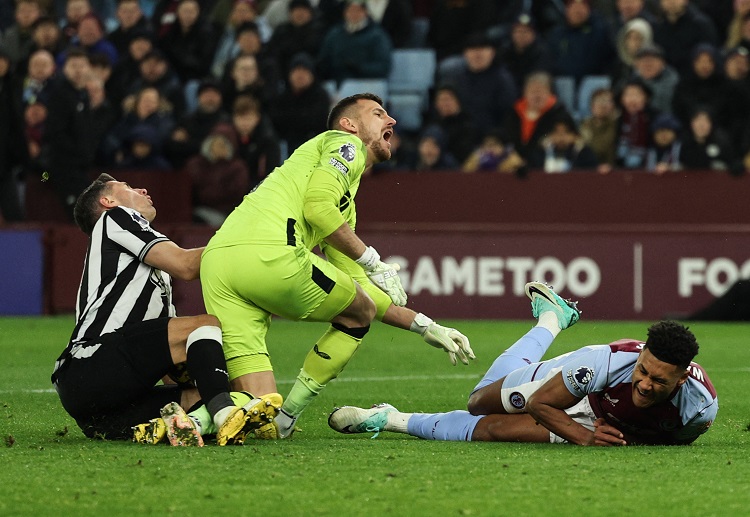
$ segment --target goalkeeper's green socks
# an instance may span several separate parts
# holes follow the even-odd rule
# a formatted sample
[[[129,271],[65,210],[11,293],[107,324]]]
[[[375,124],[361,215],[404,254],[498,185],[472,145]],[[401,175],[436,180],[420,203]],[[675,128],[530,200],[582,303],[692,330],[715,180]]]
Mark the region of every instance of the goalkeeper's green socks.
[[[336,377],[344,368],[357,349],[369,327],[351,329],[335,324],[327,331],[308,354],[293,387],[283,403],[282,412],[277,418],[277,422],[282,426],[284,425],[284,412],[291,419],[290,426],[331,379]]]

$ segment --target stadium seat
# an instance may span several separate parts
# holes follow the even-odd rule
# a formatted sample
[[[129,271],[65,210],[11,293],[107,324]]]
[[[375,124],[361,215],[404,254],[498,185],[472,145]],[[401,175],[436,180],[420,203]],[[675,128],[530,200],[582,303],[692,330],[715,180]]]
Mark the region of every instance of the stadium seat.
[[[388,87],[390,92],[408,93],[421,92],[425,93],[434,85],[436,66],[436,55],[434,49],[397,49],[392,52],[392,65],[390,74],[388,78]]]
[[[342,81],[338,89],[336,100],[338,100],[355,94],[367,92],[372,93],[379,96],[384,102],[388,102],[388,84],[387,79],[347,79]]]
[[[397,129],[413,132],[421,130],[422,125],[422,114],[424,110],[425,102],[420,94],[416,93],[391,93],[388,103],[388,110],[390,115],[397,120]]]
[[[388,78],[389,98],[389,111],[398,120],[400,128],[410,131],[420,130],[422,123],[422,113],[428,108],[430,89],[434,86],[436,67],[436,55],[434,49],[395,49],[392,54],[392,65],[391,72]]]
[[[576,97],[575,78],[568,76],[560,76],[554,78],[553,84],[555,93],[558,98],[576,120],[578,120],[576,104]]]
[[[590,101],[594,92],[599,89],[606,89],[611,87],[611,79],[607,76],[595,76],[585,76],[581,81],[578,89],[577,102],[577,114],[580,120],[582,120],[590,115]]]

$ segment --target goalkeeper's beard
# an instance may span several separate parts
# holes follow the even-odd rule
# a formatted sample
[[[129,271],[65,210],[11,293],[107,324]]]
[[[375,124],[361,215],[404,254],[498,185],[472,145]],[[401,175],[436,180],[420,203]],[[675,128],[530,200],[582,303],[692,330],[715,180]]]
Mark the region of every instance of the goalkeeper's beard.
[[[373,163],[380,163],[389,160],[391,157],[391,149],[383,145],[383,139],[381,138],[371,142],[368,146],[372,152],[375,159]]]

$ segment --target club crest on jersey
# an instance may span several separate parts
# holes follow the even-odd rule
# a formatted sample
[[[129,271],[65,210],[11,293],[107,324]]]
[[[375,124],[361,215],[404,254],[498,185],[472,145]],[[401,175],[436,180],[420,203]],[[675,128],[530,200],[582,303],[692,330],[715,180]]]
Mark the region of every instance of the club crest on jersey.
[[[345,143],[339,148],[338,152],[346,161],[351,163],[354,160],[356,148],[352,143]]]
[[[524,408],[526,403],[525,398],[520,392],[512,392],[509,398],[511,405],[515,408],[520,410]]]
[[[131,217],[135,222],[141,226],[143,230],[147,230],[150,226],[148,221],[139,213],[134,211],[135,212],[131,212]]]

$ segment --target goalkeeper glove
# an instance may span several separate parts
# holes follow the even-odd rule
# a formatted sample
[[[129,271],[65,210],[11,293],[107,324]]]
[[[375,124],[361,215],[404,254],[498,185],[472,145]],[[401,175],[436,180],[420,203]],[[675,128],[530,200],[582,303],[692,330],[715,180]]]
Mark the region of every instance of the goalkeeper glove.
[[[364,253],[356,261],[364,270],[366,275],[376,286],[389,295],[393,303],[398,306],[406,306],[407,296],[402,286],[398,273],[400,266],[397,264],[387,264],[380,261],[380,257],[376,250],[371,247],[367,247]]]
[[[428,344],[434,347],[443,349],[448,353],[451,363],[455,366],[457,363],[457,356],[462,363],[468,365],[470,359],[476,359],[469,342],[468,338],[461,333],[456,329],[444,327],[436,323],[431,319],[420,312],[415,318],[411,325],[410,330],[421,335]]]

